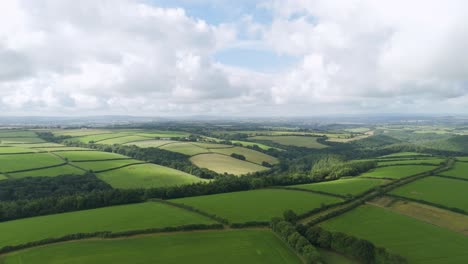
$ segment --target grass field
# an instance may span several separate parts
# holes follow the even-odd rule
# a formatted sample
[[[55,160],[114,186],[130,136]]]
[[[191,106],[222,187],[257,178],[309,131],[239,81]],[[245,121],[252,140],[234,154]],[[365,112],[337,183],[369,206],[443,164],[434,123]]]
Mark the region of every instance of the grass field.
[[[75,165],[86,170],[92,170],[93,172],[97,172],[110,169],[119,167],[131,164],[141,163],[145,163],[144,162],[137,160],[129,159],[125,159],[127,160],[117,160],[99,161],[79,162],[74,163],[74,166]]]
[[[45,142],[45,141],[37,137],[26,138],[26,137],[7,138],[6,137],[2,138],[0,135],[0,143],[5,144],[13,144],[32,143],[40,143]]]
[[[321,204],[329,204],[339,202],[342,200],[334,197],[299,191],[294,191],[275,189],[260,190],[237,192],[212,195],[194,197],[177,199],[171,200],[174,202],[189,205],[209,213],[217,215],[224,218],[233,223],[253,221],[268,221],[273,217],[282,215],[285,210],[291,209],[300,214],[321,206]]]
[[[403,200],[387,196],[377,198],[371,202],[374,205],[381,206],[398,213],[403,214],[428,223],[464,234],[468,236],[468,216],[432,206],[420,203]],[[383,199],[383,204],[379,201]]]
[[[356,195],[364,192],[376,186],[384,184],[388,182],[387,180],[377,179],[353,178],[348,179],[341,179],[332,181],[317,183],[289,186],[292,187],[299,188],[308,190],[312,190],[326,192],[341,195]]]
[[[55,135],[69,136],[76,137],[91,135],[102,134],[108,134],[113,132],[109,130],[97,129],[67,129],[65,130],[52,130],[51,132]]]
[[[436,158],[432,158],[430,159],[413,159],[401,160],[381,161],[377,160],[378,164],[378,166],[399,165],[413,165],[424,164],[439,165],[446,159]]]
[[[32,138],[37,137],[37,135],[36,133],[32,131],[22,130],[0,130],[0,138],[14,138],[21,137]]]
[[[107,207],[89,210],[35,217],[5,222],[0,223],[0,248],[7,245],[16,245],[24,243],[48,238],[59,237],[69,234],[82,233],[88,233],[100,231],[113,231],[113,232],[154,228],[192,224],[207,224],[214,223],[212,220],[191,212],[182,209],[156,202],[149,202],[137,204]]]
[[[9,173],[10,178],[14,178],[35,177],[53,177],[61,175],[71,175],[69,174],[78,175],[82,175],[86,172],[84,171],[69,165],[65,165],[61,166],[50,168],[35,170],[28,171],[24,172],[13,173]]]
[[[34,149],[42,151],[53,152],[70,151],[87,151],[91,150],[87,148],[76,147],[58,146],[56,147],[50,147],[38,148],[34,148]]]
[[[248,139],[253,140],[258,140],[271,141],[278,144],[289,146],[293,146],[310,148],[319,149],[326,148],[327,146],[318,142],[317,141],[318,137],[302,136],[255,136]]]
[[[395,153],[379,157],[380,158],[392,158],[409,157],[425,156],[429,156],[430,155],[421,153],[413,152],[397,152],[399,153]]]
[[[461,178],[468,179],[468,163],[464,162],[456,162],[454,166],[454,167],[447,171],[441,173],[441,175],[443,175]]]
[[[173,143],[161,146],[160,148],[166,150],[179,153],[190,156],[196,155],[202,153],[206,153],[210,151],[202,147],[196,145],[190,142],[176,142],[178,143]]]
[[[256,145],[260,148],[264,150],[275,149],[279,149],[277,148],[271,147],[264,144],[258,143],[253,142],[245,141],[232,140],[231,142],[236,144],[240,144],[245,147],[247,146],[254,147],[252,146]]]
[[[261,165],[263,161],[264,162],[268,162],[270,164],[277,164],[278,160],[277,159],[273,157],[257,151],[241,147],[230,147],[232,148],[210,149],[213,152],[228,155],[230,155],[234,153],[239,154],[245,156],[246,160]]]
[[[95,142],[96,143],[103,140],[114,138],[121,136],[124,136],[122,135],[121,135],[113,133],[108,133],[106,134],[100,134],[88,135],[86,136],[73,138],[73,140],[76,140],[85,143]],[[129,133],[128,135],[130,135]]]
[[[58,244],[16,252],[3,257],[3,264],[18,264],[22,263],[41,264],[45,263],[50,264],[80,264],[84,263],[91,264],[111,263],[115,264],[140,263],[163,263],[168,264],[191,263],[216,264],[261,263],[270,264],[303,263],[274,233],[264,230],[230,230],[213,232],[212,231],[185,233],[163,234],[123,239],[105,240],[89,240]]]
[[[0,174],[0,180],[4,180],[9,178],[5,176],[6,175]]]
[[[139,141],[127,143],[123,144],[126,145],[133,145],[137,146],[141,148],[145,148],[154,147],[156,148],[161,146],[164,145],[176,142],[178,141],[166,140],[145,140],[143,141]]]
[[[409,263],[440,264],[468,263],[468,236],[435,226],[385,209],[369,206],[362,206],[321,224],[326,230],[338,231],[372,241],[378,246],[384,247],[407,258]]]
[[[11,146],[13,147],[0,147],[0,154],[7,154],[24,153],[34,153],[38,151],[39,150],[33,149],[31,149],[19,147],[15,147]]]
[[[229,148],[233,148],[233,146],[232,145],[220,144],[213,143],[201,142],[192,142],[192,144],[193,144],[200,147],[207,149],[220,149]]]
[[[129,157],[114,153],[95,151],[89,150],[91,151],[69,151],[57,152],[56,154],[71,161],[100,160],[121,159],[130,159]]]
[[[468,201],[467,197],[468,186],[468,182],[437,177],[427,177],[403,186],[391,192],[393,194],[405,197],[427,201],[432,203],[439,204],[450,207],[454,207],[468,211]]]
[[[468,157],[457,157],[457,160],[468,162]]]
[[[360,176],[364,177],[383,178],[389,178],[398,179],[410,176],[434,169],[437,166],[423,165],[402,165],[400,166],[396,166],[380,167],[360,175]]]
[[[4,155],[0,155],[0,172],[10,172],[31,169],[50,166],[57,165],[65,162],[57,157],[51,154],[47,153],[35,153],[33,154],[22,154]]]
[[[199,178],[181,171],[166,167],[161,166],[154,164],[143,164],[141,165],[135,165],[122,168],[106,172],[98,173],[97,176],[104,181],[110,184],[112,187],[125,189],[132,188],[147,188],[171,186],[181,185],[207,181],[207,180]]]
[[[43,142],[45,143],[27,144],[12,144],[9,146],[15,146],[25,148],[30,148],[37,149],[35,148],[59,147],[63,146],[63,145],[55,143],[47,142]]]
[[[97,142],[99,144],[113,145],[114,144],[123,144],[131,142],[141,141],[144,140],[148,140],[148,137],[139,136],[135,135],[132,135],[128,136],[120,137],[109,139],[108,139]]]
[[[202,168],[206,168],[221,174],[226,173],[237,175],[241,175],[251,173],[268,169],[268,168],[252,163],[227,156],[219,154],[200,154],[190,158],[190,161],[197,166]]]

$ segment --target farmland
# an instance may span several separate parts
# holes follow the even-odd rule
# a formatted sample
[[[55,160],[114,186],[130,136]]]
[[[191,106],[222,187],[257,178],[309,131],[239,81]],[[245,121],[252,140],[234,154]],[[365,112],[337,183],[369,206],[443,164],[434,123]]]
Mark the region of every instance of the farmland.
[[[383,209],[370,206],[362,206],[320,225],[328,230],[344,232],[365,239],[372,241],[378,245],[389,249],[400,254],[408,259],[409,263],[463,263],[467,258],[468,237],[461,234],[425,223],[412,218]]]
[[[37,169],[28,171],[13,173],[8,173],[9,177],[13,179],[17,178],[30,177],[43,177],[41,176],[50,177],[55,177],[55,176],[71,174],[77,175],[81,175],[85,173],[85,171],[69,165],[63,165],[55,167],[43,169]]]
[[[456,162],[453,168],[447,171],[441,173],[441,175],[449,176],[454,177],[466,179],[468,179],[468,162]]]
[[[260,171],[267,170],[268,168],[252,163],[233,158],[225,155],[217,154],[200,154],[190,158],[191,162],[197,166],[201,168],[207,168],[218,173],[227,173],[236,175],[240,175]]]
[[[64,163],[64,161],[57,157],[53,155],[46,153],[35,153],[33,154],[20,154],[4,155],[0,155],[0,171],[9,173],[10,172],[29,170],[32,169],[59,165]]]
[[[260,190],[220,194],[205,196],[177,199],[171,201],[187,205],[224,218],[231,222],[236,223],[255,221],[269,221],[272,217],[281,216],[282,212],[287,209],[291,209],[299,214],[304,213],[313,209],[318,208],[323,204],[328,204],[340,202],[342,200],[337,198],[328,196],[298,191],[269,189],[265,190]]]
[[[91,240],[60,244],[17,252],[6,256],[3,260],[4,264],[35,263],[39,264],[78,263],[98,264],[103,263],[174,263],[229,263],[236,264],[240,262],[247,263],[267,263],[271,264],[282,263],[302,263],[300,259],[281,241],[272,232],[260,230],[236,230],[234,231],[212,232],[204,232],[169,234],[122,239],[106,240]]]
[[[117,168],[134,164],[143,164],[144,162],[136,160],[130,159],[126,159],[122,160],[111,160],[80,162],[75,162],[74,165],[81,168],[86,170],[90,170],[94,172],[99,172]]]
[[[270,141],[281,145],[290,146],[302,147],[315,149],[319,149],[326,148],[327,146],[318,142],[317,141],[318,137],[304,136],[257,136],[253,137],[248,138],[254,141],[258,140],[263,141]]]
[[[429,171],[437,167],[436,166],[424,165],[403,165],[399,166],[394,166],[380,167],[370,171],[361,175],[361,177],[382,178],[400,179],[406,177],[424,172]]]
[[[430,159],[411,159],[397,160],[383,161],[377,160],[378,162],[378,166],[388,166],[393,165],[391,166],[398,165],[420,165],[418,164],[425,165],[438,165],[443,162],[444,162],[445,159],[437,158],[432,158]]]
[[[115,232],[153,228],[157,228],[193,224],[208,224],[213,223],[213,221],[193,213],[174,207],[154,202],[150,202],[141,204],[117,206],[52,215],[35,217],[0,223],[0,231],[2,235],[0,238],[0,248],[9,245],[17,245],[32,241],[36,241],[48,238],[56,237],[61,237],[68,234],[85,233],[91,233],[101,231],[110,231]]]
[[[61,157],[69,160],[70,161],[81,161],[98,160],[102,160],[123,159],[129,159],[129,157],[113,153],[94,151],[64,151],[62,152],[58,152],[57,155],[61,156]]]
[[[391,193],[399,196],[422,200],[452,208],[458,208],[468,212],[468,199],[466,199],[466,192],[468,189],[468,181],[462,181],[436,177],[428,177],[398,188]]]
[[[115,188],[146,188],[170,186],[180,185],[201,182],[205,182],[208,180],[201,179],[187,173],[170,168],[154,164],[143,164],[139,165],[134,165],[105,172],[97,173],[97,176],[104,181],[108,183]]]
[[[387,180],[377,179],[353,178],[343,179],[325,182],[300,185],[295,185],[291,186],[291,187],[309,190],[325,192],[340,195],[357,195],[377,186],[384,184],[388,182]]]

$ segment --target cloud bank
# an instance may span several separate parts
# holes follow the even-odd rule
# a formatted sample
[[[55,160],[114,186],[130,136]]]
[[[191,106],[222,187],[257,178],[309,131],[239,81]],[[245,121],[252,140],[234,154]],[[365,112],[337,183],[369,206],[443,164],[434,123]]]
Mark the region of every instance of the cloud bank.
[[[183,6],[162,7],[153,2],[133,0],[106,0],[92,1],[50,0],[32,1],[9,0],[0,2],[0,110],[2,114],[43,115],[127,114],[148,116],[205,114],[222,115],[317,115],[330,113],[427,112],[468,113],[468,53],[464,50],[468,45],[468,4],[462,0],[432,1],[312,0],[288,0],[258,1],[255,10],[249,10],[235,21],[231,19],[220,23],[210,23],[209,19],[193,16]],[[230,65],[216,59],[216,53],[232,50],[233,57],[238,47],[269,52],[294,58],[294,63],[289,63],[274,72]],[[255,12],[269,13],[272,18],[267,21],[256,21]],[[200,1],[199,5],[208,4],[209,1]],[[244,57],[247,62],[253,58]]]

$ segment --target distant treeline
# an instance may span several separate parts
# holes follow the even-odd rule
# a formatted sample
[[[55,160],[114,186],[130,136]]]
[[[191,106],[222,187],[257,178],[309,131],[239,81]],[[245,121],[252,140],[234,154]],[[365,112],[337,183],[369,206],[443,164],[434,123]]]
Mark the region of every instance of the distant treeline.
[[[356,176],[364,172],[371,170],[377,166],[377,162],[373,161],[344,161],[336,156],[328,156],[324,158],[317,161],[313,166],[311,172],[311,176],[316,179],[322,179],[326,178],[331,179],[335,179],[346,176]]]

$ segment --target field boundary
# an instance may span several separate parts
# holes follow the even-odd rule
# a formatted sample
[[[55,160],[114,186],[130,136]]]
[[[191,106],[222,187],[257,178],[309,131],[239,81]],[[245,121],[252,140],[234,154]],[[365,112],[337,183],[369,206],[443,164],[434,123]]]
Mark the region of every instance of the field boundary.
[[[453,176],[441,175],[434,175],[432,176],[444,178],[451,179],[455,180],[468,181],[468,179],[466,178],[462,178]]]
[[[427,205],[450,211],[461,214],[468,215],[468,212],[462,209],[454,207],[451,207],[435,203],[424,200],[410,198],[408,197],[398,195],[387,193],[386,195],[393,198],[403,200]]]
[[[279,189],[286,190],[299,191],[313,193],[317,194],[322,195],[332,196],[338,198],[344,199],[348,198],[344,195],[342,195],[331,193],[321,191],[305,189],[295,187],[279,186],[270,186],[272,187],[267,187],[264,189]]]
[[[32,171],[38,170],[51,168],[63,166],[69,164],[66,162],[58,164],[47,166],[34,168],[21,170],[14,171],[0,172],[3,173],[16,173]]]
[[[129,164],[127,164],[116,167],[108,169],[96,171],[93,170],[94,173],[99,173],[115,170],[131,166],[138,165],[148,164],[152,164],[154,163],[150,163],[142,161],[141,162],[137,162]]]
[[[68,160],[71,162],[77,162],[75,163],[84,162],[99,162],[108,161],[125,160],[132,160],[132,158],[128,157],[130,158],[118,158],[106,159],[102,159],[86,160]]]

